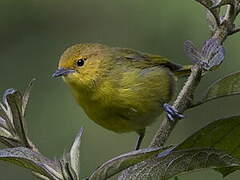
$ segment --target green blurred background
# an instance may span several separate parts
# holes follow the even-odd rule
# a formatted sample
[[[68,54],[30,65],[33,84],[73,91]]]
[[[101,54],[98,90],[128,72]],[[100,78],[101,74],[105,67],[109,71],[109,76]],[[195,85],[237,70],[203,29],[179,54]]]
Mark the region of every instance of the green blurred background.
[[[86,177],[103,162],[115,156],[132,150],[134,146],[137,136],[133,133],[119,135],[104,129],[90,121],[74,101],[68,89],[60,79],[56,80],[50,77],[56,68],[59,56],[70,45],[81,42],[99,42],[113,46],[126,47],[163,55],[181,64],[189,63],[183,51],[183,44],[185,40],[190,40],[199,45],[208,38],[209,34],[202,7],[193,0],[170,1],[166,0],[103,0],[21,0],[0,0],[0,90],[1,94],[8,88],[24,89],[31,78],[37,78],[32,93],[27,115],[29,133],[32,139],[46,156],[59,158],[72,142],[81,125],[85,128],[81,150],[81,177]],[[211,102],[185,113],[186,118],[178,124],[168,143],[179,143],[192,133],[206,124],[223,116],[239,113],[239,104],[240,96],[232,98],[225,98],[215,102]],[[239,35],[234,35],[225,42],[226,56],[223,66],[217,71],[209,73],[203,80],[197,92],[197,97],[201,96],[208,86],[214,81],[230,72],[239,71],[240,63],[239,58],[240,54],[239,49],[240,44]],[[0,161],[0,179],[13,180],[22,179],[26,180],[35,179],[28,170]],[[204,170],[180,176],[180,180],[202,179],[209,180],[222,179],[221,175],[211,170]],[[159,125],[159,121],[147,129],[147,134],[142,145],[147,146]],[[240,173],[236,172],[225,179],[240,179]],[[179,82],[180,88],[184,81]]]

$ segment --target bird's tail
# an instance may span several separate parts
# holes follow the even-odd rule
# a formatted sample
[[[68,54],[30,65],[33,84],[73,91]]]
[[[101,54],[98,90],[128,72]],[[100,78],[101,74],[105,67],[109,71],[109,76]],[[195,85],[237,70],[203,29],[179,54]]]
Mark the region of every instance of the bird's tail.
[[[183,66],[178,69],[174,71],[174,74],[178,77],[184,77],[188,76],[191,72],[192,65],[185,65]]]

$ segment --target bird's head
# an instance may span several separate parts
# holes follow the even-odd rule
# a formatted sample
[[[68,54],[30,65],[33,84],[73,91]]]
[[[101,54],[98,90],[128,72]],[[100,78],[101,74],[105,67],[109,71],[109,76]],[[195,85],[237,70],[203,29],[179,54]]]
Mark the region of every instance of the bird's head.
[[[74,45],[67,49],[65,51],[60,58],[58,66],[58,69],[54,72],[53,77],[63,77],[63,78],[68,84],[76,86],[86,85],[90,85],[96,81],[103,72],[106,66],[105,66],[107,61],[110,57],[109,53],[109,47],[104,45],[99,44],[95,44],[87,43],[85,44],[78,44]]]

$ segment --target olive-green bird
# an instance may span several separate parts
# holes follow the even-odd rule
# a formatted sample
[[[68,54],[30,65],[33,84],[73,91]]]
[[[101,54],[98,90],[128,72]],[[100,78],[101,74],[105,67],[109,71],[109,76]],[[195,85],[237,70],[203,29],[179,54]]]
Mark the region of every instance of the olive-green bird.
[[[189,74],[191,66],[183,66],[173,63],[158,55],[153,55],[130,49],[110,47],[105,45],[88,43],[84,44],[76,44],[66,50],[61,57],[59,63],[58,68],[52,77],[57,77],[62,76],[64,80],[71,88],[74,96],[78,103],[84,110],[88,117],[101,126],[118,133],[122,133],[134,131],[138,133],[139,137],[137,142],[136,149],[138,149],[144,136],[145,128],[151,124],[163,111],[163,105],[168,102],[174,97],[176,80],[178,76]]]

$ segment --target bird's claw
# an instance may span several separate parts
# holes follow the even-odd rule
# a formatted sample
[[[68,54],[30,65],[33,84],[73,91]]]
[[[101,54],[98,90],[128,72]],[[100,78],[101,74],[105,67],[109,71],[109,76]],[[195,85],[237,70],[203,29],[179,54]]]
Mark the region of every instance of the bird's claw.
[[[184,116],[177,111],[174,107],[166,103],[163,105],[164,110],[167,114],[167,116],[168,120],[173,121],[176,119],[182,119]]]

